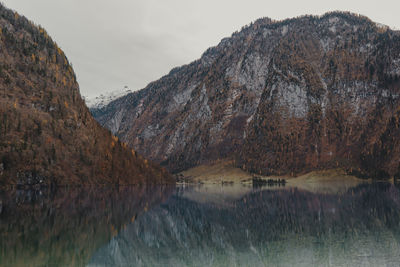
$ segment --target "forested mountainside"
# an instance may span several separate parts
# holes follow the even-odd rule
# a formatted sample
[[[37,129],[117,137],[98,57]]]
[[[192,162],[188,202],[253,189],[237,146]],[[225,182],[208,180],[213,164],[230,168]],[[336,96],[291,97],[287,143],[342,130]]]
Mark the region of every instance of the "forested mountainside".
[[[150,163],[120,141],[107,130],[102,128],[93,118],[81,97],[74,72],[62,50],[51,39],[43,28],[36,26],[31,22],[0,4],[0,184],[93,184],[114,183],[125,184],[148,183],[165,183],[171,179],[165,170]]]
[[[321,16],[307,16],[281,21],[273,21],[267,18],[260,19],[221,41],[219,45],[208,49],[199,60],[173,70],[167,75],[143,89],[120,98],[100,109],[91,109],[92,113],[98,121],[143,155],[166,166],[174,172],[213,160],[229,158],[235,160],[236,165],[244,169],[263,174],[289,174],[294,175],[316,169],[333,168],[344,168],[355,175],[367,177],[385,177],[398,175],[400,171],[400,132],[399,128],[400,106],[400,33],[362,16],[344,12],[332,12]]]

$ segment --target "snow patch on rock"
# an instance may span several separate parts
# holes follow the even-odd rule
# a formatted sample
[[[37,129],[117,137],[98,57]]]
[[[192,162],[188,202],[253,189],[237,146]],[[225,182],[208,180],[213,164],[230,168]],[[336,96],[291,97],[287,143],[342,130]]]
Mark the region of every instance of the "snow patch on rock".
[[[83,97],[86,104],[89,109],[100,109],[106,106],[111,102],[116,99],[124,96],[132,92],[128,87],[124,87],[124,88],[117,90],[112,91],[93,98]]]

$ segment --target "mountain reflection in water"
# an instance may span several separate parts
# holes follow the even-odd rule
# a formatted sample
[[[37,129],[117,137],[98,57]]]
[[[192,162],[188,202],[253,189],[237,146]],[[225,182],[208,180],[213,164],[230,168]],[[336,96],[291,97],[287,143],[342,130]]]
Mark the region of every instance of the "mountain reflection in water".
[[[105,246],[98,250],[91,259],[89,266],[398,266],[400,259],[400,201],[399,188],[392,184],[378,183],[361,185],[339,194],[319,194],[292,188],[273,190],[265,190],[251,191],[229,203],[218,201],[198,201],[198,191],[193,198],[190,190],[197,191],[192,188],[181,190],[164,203],[144,214],[124,229]]]
[[[216,185],[183,188],[149,187],[96,188],[62,189],[55,191],[9,191],[0,193],[0,266],[397,266],[400,261],[400,196],[398,186],[387,183],[362,184],[338,193],[317,193],[291,187],[279,188],[254,188],[237,185],[220,186]]]

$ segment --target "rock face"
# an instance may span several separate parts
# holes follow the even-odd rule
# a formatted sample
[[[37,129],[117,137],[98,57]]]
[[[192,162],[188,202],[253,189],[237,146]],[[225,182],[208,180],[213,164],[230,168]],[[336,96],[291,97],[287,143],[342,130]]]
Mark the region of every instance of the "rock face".
[[[400,33],[375,23],[364,17],[348,13],[334,12],[319,17],[308,16],[276,22],[263,18],[224,39],[218,46],[208,49],[201,58],[188,65],[174,69],[167,75],[143,89],[118,99],[103,108],[91,110],[96,119],[124,141],[151,159],[166,165],[172,171],[179,171],[198,164],[224,158],[234,158],[238,166],[261,174],[297,174],[315,169],[342,167],[359,176],[387,177],[398,174],[400,163],[399,99],[400,89]]]
[[[44,30],[24,18],[0,5],[0,184],[81,184],[114,183],[129,184],[150,182],[155,183],[164,182],[170,179],[165,170],[155,166],[142,158],[111,134],[108,130],[104,129],[94,120],[80,95],[74,72],[62,50],[50,38]]]
[[[364,19],[342,14],[331,14],[317,24],[313,31],[309,28],[312,20],[299,21],[274,50],[274,55],[270,62],[270,69],[257,111],[249,127],[244,147],[240,152],[240,165],[253,171],[268,174],[294,174],[315,169],[341,167],[358,176],[383,178],[398,175],[400,170],[400,142],[399,117],[400,69],[398,64],[400,56],[400,35]],[[301,29],[309,29],[306,33],[301,33]]]

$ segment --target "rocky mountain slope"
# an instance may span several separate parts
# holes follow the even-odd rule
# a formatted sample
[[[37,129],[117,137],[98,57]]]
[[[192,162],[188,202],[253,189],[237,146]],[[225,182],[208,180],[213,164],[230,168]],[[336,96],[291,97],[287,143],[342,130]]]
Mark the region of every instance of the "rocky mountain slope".
[[[107,130],[102,128],[93,118],[80,95],[74,72],[62,50],[53,42],[44,29],[36,26],[25,18],[0,5],[0,184],[77,184],[112,183],[129,184],[150,182],[155,183],[168,181],[169,177],[166,171],[150,163],[128,148]]]
[[[104,108],[91,110],[96,119],[124,141],[149,158],[165,165],[172,171],[179,171],[202,163],[225,158],[231,158],[244,169],[263,174],[299,174],[310,170],[341,167],[359,176],[386,177],[400,174],[400,157],[399,104],[400,84],[400,33],[358,15],[333,11],[322,16],[307,16],[281,21],[273,21],[267,18],[260,19],[221,41],[218,46],[208,49],[199,60],[172,70],[169,74],[150,84],[142,90],[127,95],[112,102]]]

